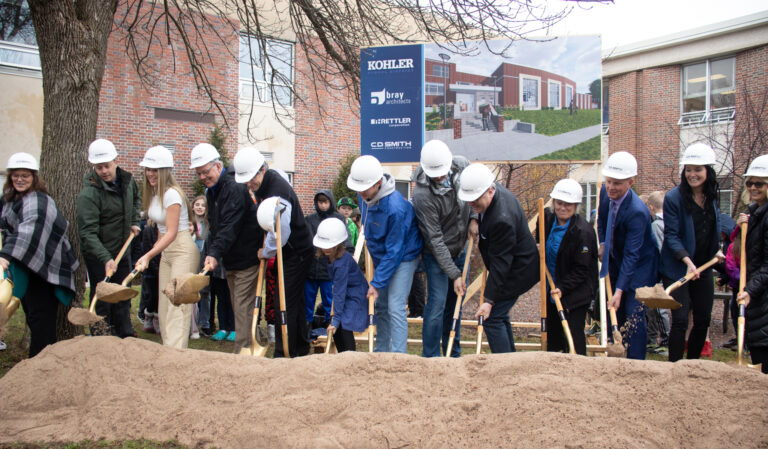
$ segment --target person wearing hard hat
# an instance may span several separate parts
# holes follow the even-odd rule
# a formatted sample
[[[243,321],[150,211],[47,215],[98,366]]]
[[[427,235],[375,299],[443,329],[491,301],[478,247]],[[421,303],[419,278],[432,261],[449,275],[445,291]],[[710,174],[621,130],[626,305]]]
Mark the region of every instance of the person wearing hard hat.
[[[337,204],[338,211],[344,216],[350,237],[350,242],[353,247],[356,245],[359,231],[356,223],[351,217],[357,208],[358,209],[357,205],[352,198],[346,197],[342,197]]]
[[[519,297],[539,281],[539,257],[536,244],[529,230],[525,214],[517,198],[501,184],[495,182],[495,176],[487,166],[474,162],[463,170],[460,177],[459,199],[468,203],[474,212],[478,214],[479,226],[478,248],[488,272],[483,303],[478,308],[474,318],[484,317],[484,330],[492,353],[514,352],[515,348],[512,329],[509,317],[509,311]]]
[[[686,334],[688,329],[689,311],[693,316],[693,326],[688,338],[687,359],[699,359],[706,340],[711,317],[714,297],[713,268],[700,271],[699,267],[715,257],[723,261],[725,257],[720,250],[720,215],[718,203],[719,191],[716,173],[713,166],[716,162],[714,150],[706,144],[698,143],[687,147],[680,162],[683,167],[680,184],[665,195],[663,204],[664,236],[659,264],[659,269],[665,288],[689,273],[695,274],[692,280],[671,292],[671,296],[683,306],[671,312],[671,325],[669,341],[669,361],[676,361],[681,359],[685,350]]]
[[[282,265],[285,293],[287,334],[290,357],[307,355],[310,349],[305,309],[305,284],[311,263],[314,259],[311,230],[304,216],[299,200],[290,184],[276,171],[269,168],[262,154],[255,148],[250,147],[239,150],[234,158],[235,180],[245,185],[249,191],[253,191],[257,199],[263,201],[276,196],[280,204],[280,224],[282,251]],[[269,231],[263,247],[257,254],[259,258],[270,259],[277,254],[277,241],[275,232]],[[282,332],[276,332],[274,357],[285,357],[282,341]],[[273,208],[270,217],[274,219],[275,213]],[[263,229],[269,229],[260,222]]]
[[[761,364],[761,372],[768,375],[768,262],[768,179],[768,155],[762,155],[753,160],[744,176],[746,191],[743,199],[750,202],[747,208],[748,214],[741,213],[737,221],[738,226],[748,222],[745,254],[740,254],[740,257],[746,257],[746,273],[741,273],[741,276],[746,276],[746,285],[743,292],[738,294],[737,300],[745,305],[745,345],[750,349],[752,364]]]
[[[113,281],[119,282],[129,274],[132,265],[130,252],[126,252],[118,265],[114,260],[124,243],[131,234],[138,236],[141,206],[141,194],[132,174],[118,166],[117,161],[118,154],[113,143],[105,139],[96,139],[88,147],[88,159],[92,166],[83,179],[83,186],[76,199],[78,230],[81,244],[80,248],[91,285],[89,300],[93,300],[96,284],[108,275],[112,276]],[[95,307],[96,314],[104,316],[111,334],[123,338],[135,335],[130,318],[131,301],[124,301],[114,304],[98,301]],[[145,319],[152,320],[152,310],[148,313],[144,312]],[[94,326],[91,333],[100,332]]]
[[[48,193],[44,182],[39,176],[38,161],[30,154],[21,152],[11,155],[7,164],[7,175],[0,204],[0,230],[3,234],[3,241],[0,250],[0,267],[10,272],[14,282],[13,295],[20,298],[27,325],[31,331],[29,357],[34,357],[48,345],[57,342],[56,330],[58,303],[69,306],[75,293],[74,274],[79,265],[66,234],[68,223]]]
[[[415,219],[414,208],[395,188],[395,179],[390,175],[385,173],[379,161],[374,156],[367,155],[357,158],[352,164],[346,185],[359,194],[363,230],[368,250],[373,260],[375,270],[367,295],[375,300],[375,314],[377,321],[377,335],[374,351],[406,353],[408,332],[406,306],[414,275],[418,265],[422,242]]]
[[[356,349],[354,332],[362,332],[368,327],[368,307],[366,296],[368,289],[368,283],[359,266],[347,249],[346,244],[348,237],[348,233],[344,224],[339,218],[325,218],[319,225],[313,239],[313,244],[329,261],[327,269],[333,285],[333,314],[328,326],[328,338],[332,338],[338,352],[352,351]]]
[[[171,280],[183,275],[196,272],[199,264],[199,253],[190,231],[190,208],[188,199],[171,172],[173,165],[173,154],[164,146],[155,146],[148,149],[139,165],[144,168],[144,180],[142,193],[144,210],[148,218],[158,225],[158,239],[150,249],[136,261],[134,268],[139,271],[146,269],[154,257],[161,255],[158,273],[159,296],[158,301],[158,315],[162,340],[164,345],[179,348],[187,348],[194,304],[173,305],[165,292],[165,288]]]
[[[556,294],[560,296],[567,323],[572,335],[575,353],[586,356],[586,339],[584,331],[587,309],[598,290],[598,276],[597,243],[593,227],[578,213],[583,193],[580,183],[572,179],[564,179],[557,182],[550,195],[553,201],[552,209],[545,209],[545,244],[546,266],[554,281],[556,288],[551,291],[547,303],[546,325],[547,331],[547,351],[556,352],[568,352],[569,350],[562,324],[552,295]]]
[[[599,255],[602,259],[601,278],[609,274],[614,291],[613,295],[608,301],[608,307],[616,308],[619,327],[630,322],[627,328],[627,357],[634,359],[645,359],[646,354],[647,332],[644,307],[635,297],[635,288],[655,285],[657,278],[658,252],[653,234],[649,209],[631,188],[637,173],[637,163],[634,157],[626,152],[616,152],[609,157],[602,168],[605,184],[601,190],[598,217]]]
[[[426,305],[424,309],[422,335],[423,345],[422,356],[427,357],[437,357],[441,355],[441,338],[443,352],[447,349],[457,295],[464,295],[467,281],[461,277],[466,254],[465,249],[468,231],[471,227],[473,235],[477,235],[477,215],[472,212],[468,204],[458,198],[461,171],[469,165],[469,160],[462,156],[453,156],[447,145],[440,140],[431,140],[425,144],[421,151],[420,164],[412,176],[414,184],[413,203],[419,229],[423,242],[422,258],[426,272],[428,289]],[[451,357],[459,357],[461,353],[460,345],[453,345]],[[460,340],[460,324],[456,323],[456,341]]]
[[[256,220],[256,207],[246,186],[240,183],[233,167],[224,167],[217,149],[208,143],[200,143],[192,149],[190,168],[194,170],[206,189],[205,193],[208,206],[209,232],[206,239],[204,264],[212,271],[222,265],[226,271],[226,278],[229,290],[234,317],[234,330],[223,336],[221,330],[213,336],[218,340],[224,338],[235,343],[234,353],[238,353],[240,349],[251,344],[249,332],[251,325],[259,263],[258,252],[262,244],[263,234]]]

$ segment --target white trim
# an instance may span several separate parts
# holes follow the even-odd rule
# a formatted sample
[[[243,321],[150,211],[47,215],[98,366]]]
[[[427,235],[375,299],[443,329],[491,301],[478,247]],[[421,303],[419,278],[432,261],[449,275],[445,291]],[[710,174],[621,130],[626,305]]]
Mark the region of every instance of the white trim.
[[[518,105],[520,109],[531,110],[540,110],[542,106],[541,103],[542,99],[541,90],[541,77],[521,73],[518,75],[519,81],[519,94]],[[537,88],[537,107],[529,107],[525,106],[523,99],[523,87],[525,79],[535,80]]]

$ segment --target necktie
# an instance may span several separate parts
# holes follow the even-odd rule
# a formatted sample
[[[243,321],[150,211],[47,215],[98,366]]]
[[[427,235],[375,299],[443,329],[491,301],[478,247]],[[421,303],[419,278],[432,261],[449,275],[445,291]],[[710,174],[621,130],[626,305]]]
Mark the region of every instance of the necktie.
[[[616,203],[612,200],[610,200],[609,209],[609,213],[607,221],[602,264],[600,274],[600,278],[604,277],[608,274],[608,270],[610,255],[612,249],[613,233],[615,225],[616,207]]]

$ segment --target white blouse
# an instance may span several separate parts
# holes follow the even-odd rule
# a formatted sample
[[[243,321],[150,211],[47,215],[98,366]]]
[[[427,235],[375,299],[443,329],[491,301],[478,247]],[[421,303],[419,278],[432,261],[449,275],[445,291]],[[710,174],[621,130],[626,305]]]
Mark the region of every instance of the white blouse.
[[[181,204],[181,210],[179,219],[178,232],[188,231],[189,225],[189,216],[186,203],[182,198],[179,192],[174,188],[168,188],[163,197],[163,203],[161,207],[159,197],[156,195],[153,197],[148,210],[148,218],[157,223],[159,233],[164,234],[167,232],[166,221],[166,209],[172,205],[177,204]]]

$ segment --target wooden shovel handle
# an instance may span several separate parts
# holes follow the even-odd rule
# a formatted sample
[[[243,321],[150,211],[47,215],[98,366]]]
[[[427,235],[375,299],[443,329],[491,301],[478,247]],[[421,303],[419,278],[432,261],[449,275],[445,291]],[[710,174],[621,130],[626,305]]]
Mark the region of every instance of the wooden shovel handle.
[[[454,343],[458,318],[459,318],[465,294],[457,297],[453,315],[452,326],[449,335],[449,340],[446,351],[445,357],[450,357]],[[462,280],[466,279],[470,262],[473,245],[473,236],[470,234],[468,238],[465,253],[465,259],[462,274]]]
[[[668,295],[673,291],[685,284],[689,281],[694,277],[694,272],[688,273],[682,278],[670,285],[665,289],[666,294]],[[705,270],[709,268],[718,262],[718,257],[714,257],[704,264],[699,267],[697,267],[700,272]]]
[[[281,322],[282,348],[283,346],[284,357],[290,358],[287,324],[287,318],[285,296],[285,285],[282,246],[282,241],[280,219],[280,213],[277,211],[275,219],[275,229],[277,252],[278,281],[279,303]]]
[[[745,305],[743,300],[738,300],[739,314],[737,320],[737,359],[739,365],[744,365],[745,363],[743,355],[745,328]],[[748,223],[742,223],[740,233],[740,263],[739,286],[739,295],[744,291],[746,284],[746,278],[747,274],[746,269],[746,239],[748,227]]]
[[[476,354],[480,354],[482,349],[482,336],[484,328],[484,319],[482,315],[478,315],[477,335],[476,350]],[[484,304],[484,293],[486,284],[487,274],[488,276],[487,268],[483,265],[483,271],[481,274],[482,278],[481,282],[480,305]]]
[[[553,294],[551,291],[550,293],[555,303],[567,341],[569,345],[569,353],[574,354],[576,353],[571,332],[563,310],[561,299],[559,294]],[[547,267],[546,270],[546,277],[548,282],[550,286],[550,290],[555,290],[556,288],[553,279]]]
[[[615,308],[609,307],[608,309],[610,314],[611,322],[612,320],[611,326],[614,338],[614,343],[621,344],[622,340],[620,332],[618,329],[618,321]],[[613,296],[613,292],[609,275],[606,275],[605,278],[606,288],[608,297],[607,301],[609,302]]]

